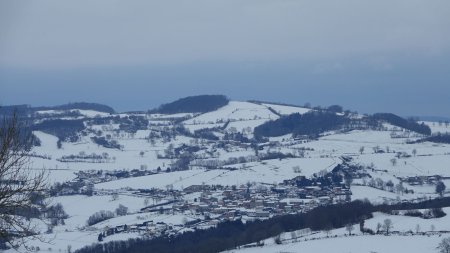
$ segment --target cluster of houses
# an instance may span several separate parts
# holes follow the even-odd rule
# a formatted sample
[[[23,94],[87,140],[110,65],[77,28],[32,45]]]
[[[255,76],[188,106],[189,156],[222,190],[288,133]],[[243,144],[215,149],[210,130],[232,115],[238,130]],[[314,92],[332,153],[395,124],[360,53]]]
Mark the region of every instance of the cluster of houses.
[[[156,237],[168,234],[168,232],[174,229],[174,226],[172,226],[163,222],[158,222],[154,223],[153,221],[146,221],[141,223],[129,225],[126,224],[113,227],[105,227],[103,231],[99,234],[98,239],[99,241],[103,241],[104,238],[111,235],[122,233],[139,233],[144,234],[148,236]]]
[[[193,221],[175,225],[171,224],[147,222],[139,224],[119,226],[114,228],[107,228],[99,239],[114,233],[137,232],[150,236],[155,236],[175,234],[184,229],[200,229],[212,227],[221,222],[240,219],[246,220],[265,219],[279,215],[306,212],[316,207],[336,203],[351,201],[351,190],[341,182],[327,181],[320,177],[304,185],[306,178],[298,177],[276,185],[268,184],[249,184],[230,187],[205,185],[192,185],[181,191],[171,190],[158,190],[157,194],[162,199],[170,200],[141,209],[142,214],[151,212],[160,213],[189,215],[197,218]],[[152,197],[154,192],[148,192]],[[140,195],[145,194],[140,191]]]
[[[105,171],[99,170],[82,170],[75,173],[78,181],[88,181],[92,183],[99,183],[111,181],[126,178],[144,176],[155,174],[155,171],[145,168],[140,168],[142,169],[124,170]],[[161,171],[161,169],[158,170]]]
[[[217,191],[213,191],[210,187],[203,185],[197,185],[189,187],[184,190],[186,194],[199,193],[199,198],[192,201],[184,201],[173,205],[174,211],[183,213],[187,211],[198,214],[210,214],[218,216],[224,219],[232,219],[245,217],[262,219],[284,214],[303,212],[318,206],[347,201],[351,200],[351,193],[350,189],[341,184],[339,185],[322,185],[300,187],[296,184],[292,184],[288,181],[278,185],[265,185],[261,184],[256,186],[244,185],[239,186]]]
[[[261,187],[248,187],[243,185],[235,189],[212,191],[203,186],[194,186],[183,194],[196,194],[199,196],[192,201],[180,200],[174,200],[160,204],[159,208],[143,208],[141,212],[153,212],[175,214],[187,214],[198,219],[182,224],[168,224],[161,222],[146,221],[138,224],[123,225],[110,228],[106,227],[99,235],[99,241],[101,241],[107,236],[119,233],[139,233],[146,236],[153,237],[172,235],[176,234],[186,229],[202,229],[213,227],[222,222],[240,219],[248,220],[261,219],[267,219],[274,216],[292,213],[306,212],[318,206],[330,204],[343,201],[349,201],[344,192],[351,193],[345,189],[334,188],[325,195],[322,196],[323,190],[319,187],[309,187],[305,189],[300,189],[293,186]],[[311,193],[306,195],[306,198],[299,198],[307,192]],[[199,189],[199,192],[192,192],[192,188]]]
[[[246,184],[235,186],[209,185],[205,184],[188,186],[181,191],[170,189],[152,189],[145,191],[134,192],[138,196],[146,196],[152,198],[158,198],[161,202],[141,209],[141,213],[177,214],[194,217],[193,221],[187,221],[176,225],[172,224],[145,222],[141,224],[125,225],[107,229],[100,234],[99,239],[114,233],[137,232],[150,236],[155,236],[175,234],[186,229],[201,229],[211,227],[225,221],[241,219],[245,220],[266,219],[280,215],[306,212],[316,207],[351,201],[351,192],[345,178],[359,177],[362,170],[359,166],[354,166],[349,163],[351,159],[343,157],[343,162],[335,167],[331,172],[325,173],[308,178],[301,176],[286,180],[279,184],[266,184],[262,183],[254,184]]]

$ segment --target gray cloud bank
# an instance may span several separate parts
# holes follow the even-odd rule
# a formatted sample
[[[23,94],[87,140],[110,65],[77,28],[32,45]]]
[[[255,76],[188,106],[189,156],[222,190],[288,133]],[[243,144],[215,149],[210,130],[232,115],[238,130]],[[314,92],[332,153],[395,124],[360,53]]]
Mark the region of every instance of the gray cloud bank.
[[[389,0],[367,1],[354,0],[332,1],[278,0],[130,0],[82,0],[72,1],[50,0],[30,1],[16,0],[12,1],[2,0],[0,11],[0,42],[0,65],[38,67],[44,68],[103,65],[158,64],[174,64],[201,61],[279,61],[298,59],[303,61],[335,59],[353,56],[365,57],[382,67],[390,67],[381,58],[394,54],[411,54],[429,56],[448,53],[450,45],[450,1]]]
[[[386,0],[373,1],[233,0],[131,0],[79,0],[75,1],[45,0],[36,1],[0,0],[0,86],[3,91],[0,95],[0,102],[4,104],[15,103],[52,104],[83,100],[106,102],[120,109],[144,109],[180,96],[202,93],[223,93],[238,99],[254,98],[297,103],[309,102],[323,104],[338,103],[368,112],[387,110],[409,115],[437,115],[450,116],[449,78],[450,60],[450,1]]]

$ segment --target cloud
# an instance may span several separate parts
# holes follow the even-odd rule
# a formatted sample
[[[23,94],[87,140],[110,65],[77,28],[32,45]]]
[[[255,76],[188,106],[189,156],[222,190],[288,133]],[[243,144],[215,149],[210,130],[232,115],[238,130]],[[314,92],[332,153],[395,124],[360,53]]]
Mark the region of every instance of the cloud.
[[[307,63],[321,61],[328,66],[339,66],[333,63],[342,58],[367,58],[369,62],[381,62],[382,66],[392,68],[385,60],[390,57],[417,55],[427,57],[449,53],[450,45],[450,1],[389,0],[369,1],[348,0],[338,1],[272,0],[137,0],[130,1],[114,0],[84,0],[70,1],[52,0],[30,1],[15,0],[11,1],[0,1],[0,66],[26,68],[65,68],[101,66],[167,65],[214,61],[231,62],[283,62],[294,61]]]
[[[90,101],[110,104],[120,110],[146,109],[182,96],[207,93],[223,93],[235,99],[259,99],[300,104],[307,102],[323,105],[338,104],[364,112],[389,111],[407,115],[448,115],[450,87],[448,83],[450,76],[450,0],[382,0],[372,1],[352,0],[328,1],[306,0],[80,0],[73,1],[53,0],[28,1],[24,0],[0,0],[0,104],[15,104],[24,103],[36,105],[58,104],[77,101]]]

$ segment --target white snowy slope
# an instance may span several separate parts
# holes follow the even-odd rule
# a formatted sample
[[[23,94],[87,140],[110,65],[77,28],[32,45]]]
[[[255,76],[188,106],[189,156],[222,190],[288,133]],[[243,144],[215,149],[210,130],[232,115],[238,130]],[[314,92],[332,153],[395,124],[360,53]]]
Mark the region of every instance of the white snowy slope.
[[[388,181],[397,186],[407,177],[433,178],[437,175],[443,177],[442,181],[450,187],[450,145],[427,142],[408,144],[422,136],[388,124],[381,130],[330,131],[314,139],[293,138],[292,134],[268,138],[268,142],[253,144],[221,139],[227,134],[240,133],[247,138],[252,138],[255,127],[285,115],[310,112],[309,108],[272,104],[231,101],[228,105],[211,112],[204,113],[154,114],[113,114],[84,110],[76,110],[82,115],[75,118],[86,120],[85,129],[76,142],[58,141],[58,137],[41,131],[33,131],[42,144],[31,149],[30,167],[37,170],[44,168],[48,171],[50,184],[84,181],[94,184],[94,196],[62,194],[48,199],[51,204],[61,203],[69,217],[61,224],[54,226],[52,232],[47,232],[47,226],[42,224],[41,233],[45,241],[31,240],[27,244],[39,248],[41,252],[66,252],[69,245],[73,251],[93,243],[98,243],[98,235],[113,227],[125,225],[134,225],[149,221],[175,227],[181,231],[192,229],[184,224],[206,217],[193,209],[205,197],[201,191],[186,193],[182,191],[191,186],[222,186],[228,189],[246,189],[250,184],[254,189],[274,187],[283,182],[300,176],[310,178],[329,172],[343,161],[342,157],[352,157],[352,163],[362,166],[365,177],[354,179],[351,186],[351,199],[367,199],[374,203],[392,203],[400,201],[414,201],[437,197],[435,182],[420,184],[400,184],[410,192],[406,193],[385,187]],[[322,232],[305,235],[296,241],[290,239],[290,233],[283,234],[283,244],[277,246],[271,238],[265,241],[265,246],[232,250],[228,252],[327,252],[331,250],[335,252],[436,252],[436,248],[442,237],[450,236],[444,232],[408,236],[396,235],[386,236],[382,235],[370,236],[354,231],[355,236],[345,236],[346,231],[342,228],[331,231],[338,237],[329,238]],[[426,219],[375,213],[373,218],[366,221],[366,227],[375,229],[377,224],[387,218],[392,219],[396,231],[403,232],[414,230],[417,224],[425,231],[430,231],[433,224],[436,231],[450,231],[450,208],[443,208],[447,216],[437,219]],[[103,221],[91,226],[86,224],[90,216],[103,210],[114,212],[119,204],[128,207],[128,214]],[[148,120],[148,125],[141,126],[137,131],[125,131],[123,125],[108,119],[116,116],[122,119],[138,117]],[[169,153],[182,152],[190,148],[194,150],[189,170],[171,171],[179,159]],[[180,192],[177,204],[185,204],[190,207],[184,212],[172,212],[174,196],[167,194],[169,188]],[[104,241],[120,240],[141,237],[142,233],[131,231],[106,237]],[[48,110],[36,112],[40,115],[39,121],[55,118],[68,112]],[[450,127],[436,122],[423,122],[429,125],[433,133],[450,132]],[[220,140],[193,137],[193,132],[200,129],[207,129]],[[94,143],[92,136],[117,143],[120,148],[105,147]],[[204,193],[220,202],[225,194],[221,192]],[[287,203],[298,201],[297,196],[283,196],[280,202]],[[282,159],[261,159],[268,154],[281,154],[287,157]],[[166,209],[161,212],[147,212],[144,208],[149,206]],[[175,131],[181,125],[190,130],[188,134]],[[89,178],[81,179],[77,176],[80,172],[91,173]],[[301,199],[306,203],[318,202],[318,198]],[[371,180],[382,183],[382,187],[371,184]],[[116,176],[127,173],[134,176]],[[95,177],[109,173],[107,177]],[[213,219],[221,216],[213,213]]]
[[[324,232],[315,232],[303,233],[299,230],[294,233],[281,233],[282,245],[275,244],[273,237],[264,241],[264,246],[256,247],[252,247],[226,251],[228,253],[255,253],[303,252],[307,253],[324,252],[332,251],[342,253],[370,253],[374,252],[391,253],[399,252],[418,253],[427,253],[438,252],[436,249],[442,238],[450,236],[450,218],[448,215],[444,217],[435,219],[427,219],[397,215],[390,215],[379,213],[375,213],[373,218],[366,220],[364,226],[375,231],[378,223],[382,224],[386,218],[392,221],[392,230],[394,233],[387,235],[383,234],[379,235],[363,235],[359,230],[358,224],[354,224],[354,230],[351,237],[348,235],[348,231],[343,228],[331,230],[328,235]],[[449,213],[450,208],[444,208],[444,212]]]
[[[191,131],[199,129],[199,125],[203,128],[209,128],[222,125],[229,121],[235,125],[232,125],[238,129],[242,129],[248,127],[253,128],[267,121],[277,119],[280,117],[269,110],[267,106],[257,104],[248,102],[230,101],[229,104],[215,111],[202,114],[196,117],[187,120],[182,123]]]

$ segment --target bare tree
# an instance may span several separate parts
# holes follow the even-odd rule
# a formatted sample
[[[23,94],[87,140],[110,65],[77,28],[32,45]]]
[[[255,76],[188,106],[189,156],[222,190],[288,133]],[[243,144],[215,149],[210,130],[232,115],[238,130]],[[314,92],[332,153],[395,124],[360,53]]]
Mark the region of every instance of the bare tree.
[[[395,187],[397,194],[400,194],[400,192],[403,196],[404,189],[405,189],[402,183],[403,182],[399,182]]]
[[[354,229],[354,228],[353,224],[347,224],[345,228],[349,233],[350,236],[351,234],[351,233]]]
[[[392,220],[390,219],[386,219],[384,220],[383,229],[386,233],[387,234],[389,234],[390,231],[393,227]]]
[[[297,242],[297,238],[296,233],[297,232],[293,231],[291,233],[291,239],[295,242]]]
[[[363,154],[365,147],[363,146],[362,145],[359,149],[360,154]]]
[[[146,208],[149,204],[150,200],[147,196],[144,200],[144,205]]]
[[[440,182],[437,182],[435,190],[436,192],[437,193],[442,197],[444,194],[446,187],[446,186],[442,181],[438,181]]]
[[[25,240],[19,240],[29,236],[35,236],[37,239],[37,228],[31,224],[30,216],[43,208],[43,203],[35,203],[35,195],[43,196],[47,188],[47,178],[48,174],[43,170],[34,170],[28,167],[29,161],[29,151],[32,141],[31,134],[28,134],[23,126],[19,124],[15,113],[11,116],[5,117],[0,128],[0,240],[6,241],[12,246],[23,245]],[[41,218],[40,215],[33,215],[32,218]]]
[[[114,192],[111,196],[111,201],[115,201],[119,199],[119,194],[116,192]]]
[[[376,145],[378,146],[376,146],[372,148],[374,152],[375,153],[379,153],[381,149],[380,150],[380,146]]]
[[[393,158],[389,161],[392,163],[392,166],[396,166],[397,163],[397,159]]]
[[[292,168],[295,174],[296,173],[301,173],[302,171],[300,167],[300,166],[297,165]]]
[[[92,183],[88,183],[86,186],[85,194],[88,196],[93,196],[95,188],[94,184]]]
[[[274,237],[274,242],[279,245],[283,244],[282,243],[282,240],[280,235],[278,235]]]
[[[332,227],[331,226],[327,226],[326,228],[325,226],[324,232],[325,232],[327,237],[329,237],[331,235],[332,231]]]
[[[381,223],[377,223],[377,225],[376,229],[377,233],[379,233],[381,228],[382,228],[382,224]]]
[[[120,203],[117,209],[116,207],[116,214],[119,216],[123,216],[128,214],[128,207],[125,206],[121,204]]]
[[[393,192],[394,184],[391,180],[388,180],[388,182],[386,182],[386,186],[387,190]]]
[[[418,224],[417,223],[415,229],[416,233],[419,233],[421,229],[420,225]]]
[[[353,181],[353,178],[351,174],[350,173],[346,173],[344,176],[344,180],[345,184],[349,189]]]
[[[437,248],[439,249],[441,253],[450,253],[450,237],[449,237],[442,239],[442,240],[439,244]]]

